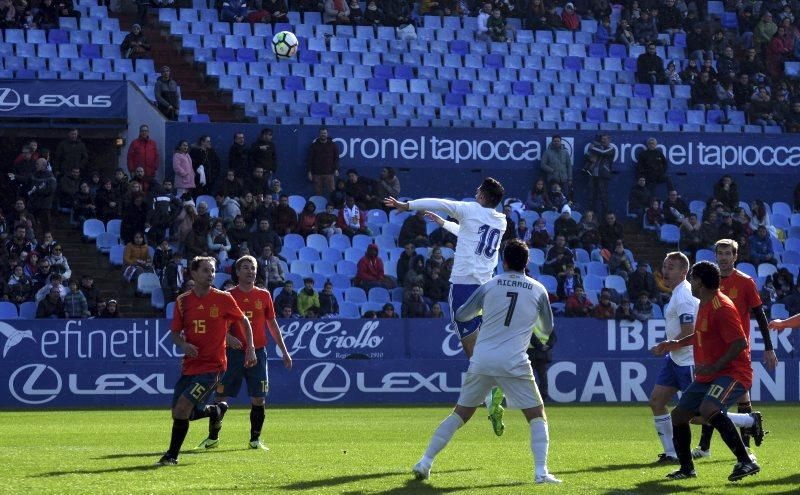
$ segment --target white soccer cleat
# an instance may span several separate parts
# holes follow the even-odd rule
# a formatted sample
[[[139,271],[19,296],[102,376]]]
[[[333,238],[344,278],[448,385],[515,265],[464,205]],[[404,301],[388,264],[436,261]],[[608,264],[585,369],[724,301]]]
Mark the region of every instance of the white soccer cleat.
[[[535,484],[559,484],[563,483],[563,481],[554,477],[553,475],[548,473],[544,475],[537,475],[535,478]]]
[[[699,447],[697,447],[691,451],[691,454],[693,459],[697,459],[711,457],[711,453],[710,449],[708,450],[704,450]]]
[[[427,480],[430,476],[430,471],[431,467],[424,464],[420,461],[412,468],[412,472],[417,480]]]

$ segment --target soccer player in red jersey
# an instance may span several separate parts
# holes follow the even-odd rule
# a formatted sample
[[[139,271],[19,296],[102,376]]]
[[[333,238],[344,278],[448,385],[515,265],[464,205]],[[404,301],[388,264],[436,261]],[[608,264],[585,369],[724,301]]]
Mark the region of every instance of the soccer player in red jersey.
[[[696,477],[691,451],[691,420],[698,414],[717,431],[738,460],[728,480],[733,481],[758,473],[761,469],[750,457],[733,422],[722,410],[730,406],[752,385],[752,372],[748,340],[733,302],[720,291],[720,272],[716,265],[706,260],[693,265],[690,275],[692,293],[700,302],[694,333],[679,340],[669,340],[662,342],[653,348],[653,353],[659,355],[690,345],[694,345],[695,379],[684,392],[677,406],[672,410],[673,434],[676,450],[681,467],[666,477],[675,480]]]
[[[207,400],[226,368],[227,363],[225,345],[229,325],[235,321],[244,327],[245,351],[245,366],[252,367],[256,362],[251,325],[230,294],[213,288],[215,272],[215,259],[208,257],[195,257],[190,264],[191,276],[195,283],[192,290],[177,297],[171,328],[172,341],[184,354],[181,376],[174,389],[172,408],[173,426],[169,449],[157,464],[162,465],[175,465],[183,442],[188,432],[190,421],[208,417],[214,422],[221,422],[228,406],[224,402],[213,405],[206,405]]]
[[[738,254],[738,243],[730,239],[721,239],[715,243],[715,256],[721,275],[720,290],[732,300],[739,314],[748,342],[750,337],[750,320],[752,314],[757,321],[764,343],[765,349],[763,355],[763,359],[769,370],[774,370],[778,362],[769,333],[768,322],[755,282],[750,276],[734,268]],[[714,429],[711,426],[703,425],[699,446],[691,452],[695,458],[710,457],[710,444]],[[748,390],[738,401],[738,413],[751,414],[753,411]],[[741,435],[746,447],[750,448],[750,436],[745,429],[741,429]]]
[[[253,329],[253,343],[257,360],[256,366],[245,367],[245,356],[240,343],[247,338],[239,325],[233,325],[229,336],[227,353],[228,369],[217,387],[216,403],[226,402],[226,398],[237,396],[243,380],[245,380],[251,401],[250,421],[251,425],[249,448],[270,450],[259,440],[265,417],[265,400],[269,387],[267,363],[267,338],[265,328],[268,329],[282,354],[285,368],[291,369],[292,361],[277,323],[272,298],[268,291],[254,286],[257,273],[257,263],[254,257],[248,255],[239,258],[235,264],[235,269],[239,284],[229,292],[250,322]],[[209,417],[209,437],[198,446],[205,448],[216,448],[219,444],[218,437],[222,424]]]

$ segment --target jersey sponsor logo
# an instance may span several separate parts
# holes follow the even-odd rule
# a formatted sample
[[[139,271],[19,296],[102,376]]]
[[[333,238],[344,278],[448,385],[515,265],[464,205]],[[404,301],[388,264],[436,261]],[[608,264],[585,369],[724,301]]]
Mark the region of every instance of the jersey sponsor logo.
[[[38,405],[48,403],[57,397],[62,389],[62,378],[56,369],[48,365],[38,364],[29,364],[16,369],[11,375],[9,379],[9,391],[13,397],[22,403],[32,405]]]

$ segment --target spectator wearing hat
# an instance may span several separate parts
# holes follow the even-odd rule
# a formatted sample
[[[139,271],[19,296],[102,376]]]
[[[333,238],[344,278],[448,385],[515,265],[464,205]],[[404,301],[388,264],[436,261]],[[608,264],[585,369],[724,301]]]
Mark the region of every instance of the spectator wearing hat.
[[[580,229],[578,224],[571,216],[572,211],[569,205],[564,205],[561,210],[561,215],[554,221],[554,232],[555,236],[563,236],[570,247],[573,248],[578,247],[580,240]]]
[[[101,318],[120,318],[121,316],[119,312],[118,302],[114,299],[110,299],[105,303],[105,307],[99,316]]]
[[[154,93],[159,111],[167,118],[173,121],[177,121],[180,109],[179,92],[179,87],[176,81],[171,78],[171,69],[167,66],[161,67],[161,76],[157,79],[155,84]]]
[[[561,17],[564,28],[570,31],[576,31],[580,29],[581,17],[576,13],[574,4],[572,2],[568,2],[565,6],[562,12]]]
[[[126,35],[121,44],[120,50],[124,58],[133,59],[133,60],[146,57],[151,48],[150,44],[143,32],[141,26],[138,24],[133,24],[130,32]]]

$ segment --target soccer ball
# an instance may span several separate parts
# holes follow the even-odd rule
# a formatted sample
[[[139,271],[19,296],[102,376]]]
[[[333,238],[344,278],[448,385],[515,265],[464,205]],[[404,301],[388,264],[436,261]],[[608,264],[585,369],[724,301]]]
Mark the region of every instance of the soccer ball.
[[[298,48],[298,39],[292,32],[286,31],[282,31],[276,34],[275,34],[272,40],[272,45],[273,51],[278,58],[290,58],[296,55]]]

